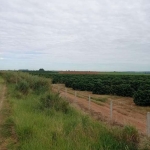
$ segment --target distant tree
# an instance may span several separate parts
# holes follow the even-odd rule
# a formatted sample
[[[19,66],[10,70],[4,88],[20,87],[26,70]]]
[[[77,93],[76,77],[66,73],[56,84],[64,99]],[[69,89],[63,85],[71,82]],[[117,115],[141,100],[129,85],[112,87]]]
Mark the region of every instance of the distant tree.
[[[45,70],[42,68],[40,68],[39,71],[41,71],[41,72]]]

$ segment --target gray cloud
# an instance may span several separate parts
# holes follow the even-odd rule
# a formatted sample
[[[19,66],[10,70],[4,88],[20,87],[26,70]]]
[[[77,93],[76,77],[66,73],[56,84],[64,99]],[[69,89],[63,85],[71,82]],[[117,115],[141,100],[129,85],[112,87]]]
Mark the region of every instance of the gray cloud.
[[[41,63],[41,67],[48,69],[58,69],[62,70],[67,68],[74,70],[127,70],[149,70],[150,64],[150,53],[149,49],[150,45],[150,2],[147,0],[109,0],[105,1],[101,0],[78,0],[74,1],[64,0],[65,1],[57,0],[46,0],[42,1],[38,0],[0,0],[0,58],[6,58],[1,60],[2,68],[0,64],[0,69],[18,69],[23,67],[33,69],[40,66],[39,62]],[[27,65],[30,61],[30,66]],[[53,64],[52,66],[47,64]]]

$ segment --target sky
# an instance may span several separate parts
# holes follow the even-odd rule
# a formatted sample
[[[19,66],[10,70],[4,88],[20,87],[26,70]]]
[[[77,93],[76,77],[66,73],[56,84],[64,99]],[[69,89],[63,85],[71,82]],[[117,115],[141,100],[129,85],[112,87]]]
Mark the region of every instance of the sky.
[[[25,69],[36,70],[42,68],[46,70],[74,70],[81,71],[79,70],[88,71],[150,71],[150,0],[41,0],[0,0],[0,70],[10,70]]]

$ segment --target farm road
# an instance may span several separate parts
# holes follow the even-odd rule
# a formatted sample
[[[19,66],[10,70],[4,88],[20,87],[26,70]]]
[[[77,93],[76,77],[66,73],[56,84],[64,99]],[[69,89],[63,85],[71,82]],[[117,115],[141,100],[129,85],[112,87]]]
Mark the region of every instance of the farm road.
[[[0,77],[0,128],[3,122],[3,118],[4,120],[2,112],[3,104],[5,99],[6,87],[4,83],[3,84],[3,79],[2,81]],[[6,143],[4,138],[0,135],[0,150],[6,150]]]
[[[4,99],[5,95],[6,88],[0,81],[0,111],[1,111]]]
[[[115,103],[115,105],[113,105],[113,117],[112,122],[115,124],[122,125],[120,126],[126,125],[130,125],[134,126],[138,129],[140,133],[145,134],[146,134],[147,130],[146,123],[146,113],[141,111],[137,111],[136,105],[135,107],[132,101],[132,106],[131,104],[127,105],[122,105],[119,103]],[[89,110],[89,103],[87,98],[81,98],[80,96],[76,97],[74,96],[76,95],[72,94],[69,92],[66,93],[65,90],[61,90],[60,88],[60,94],[62,97],[66,97],[69,102],[72,103],[76,104],[76,106],[80,108],[84,111],[89,113],[98,120],[111,121],[110,116],[110,103],[101,103],[100,105],[95,103],[91,101]],[[58,85],[53,85],[53,89],[56,93],[58,91],[57,86]],[[74,93],[74,91],[72,90],[73,92],[71,93]]]

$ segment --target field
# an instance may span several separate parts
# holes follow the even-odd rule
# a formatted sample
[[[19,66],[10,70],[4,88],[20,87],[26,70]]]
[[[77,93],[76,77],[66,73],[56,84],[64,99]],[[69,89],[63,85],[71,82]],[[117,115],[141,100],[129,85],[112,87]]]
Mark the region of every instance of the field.
[[[52,79],[46,78],[30,75],[26,73],[16,72],[11,72],[7,71],[5,72],[0,72],[1,79],[5,84],[7,88],[7,93],[6,97],[8,101],[10,106],[9,115],[5,118],[5,122],[2,126],[2,130],[4,134],[4,138],[9,139],[7,145],[7,149],[14,150],[28,150],[26,149],[35,150],[43,150],[56,149],[61,150],[72,149],[79,150],[84,149],[91,150],[89,149],[95,150],[99,149],[102,150],[106,149],[113,150],[148,150],[150,145],[149,144],[149,139],[145,136],[140,134],[133,126],[129,125],[124,125],[121,127],[115,124],[113,125],[108,123],[105,119],[107,115],[101,118],[100,112],[96,112],[98,107],[106,104],[106,109],[109,102],[109,96],[101,95],[95,95],[90,92],[78,93],[82,91],[78,91],[77,96],[79,99],[74,99],[73,93],[76,92],[70,88],[67,88],[67,93],[65,90],[65,86],[61,84],[59,88],[56,84],[51,84]],[[91,114],[100,114],[94,117],[99,117],[99,121],[96,120],[89,116],[88,113],[87,101],[84,96],[91,94],[91,110]],[[80,108],[85,111],[78,110],[79,106],[84,106]],[[71,103],[77,100],[79,103]],[[0,149],[2,148],[3,142],[0,145]],[[115,99],[119,98],[116,95],[114,98]],[[59,93],[62,88],[64,91]],[[1,95],[5,94],[2,91]],[[86,104],[84,105],[84,101]]]
[[[135,104],[141,106],[150,106],[150,98],[149,100],[150,94],[150,75],[139,74],[137,73],[133,75],[129,74],[122,74],[118,73],[116,76],[116,73],[112,74],[108,73],[104,74],[71,74],[73,73],[66,74],[66,71],[65,74],[56,73],[40,72],[29,72],[32,74],[41,76],[52,79],[53,84],[58,83],[65,84],[66,87],[70,87],[74,89],[75,90],[87,91],[91,91],[93,94],[114,95],[127,97],[131,97],[135,98],[133,99]]]
[[[110,95],[103,95],[93,94],[92,92],[84,91],[76,91],[71,88],[66,88],[64,84],[53,84],[53,90],[58,93],[58,89],[62,97],[66,97],[68,100],[70,102],[74,104],[85,111],[86,112],[90,114],[94,117],[99,120],[102,120],[106,122],[112,122],[113,124],[122,126],[127,125],[131,125],[136,127],[139,131],[141,133],[146,135],[147,133],[147,126],[146,119],[147,112],[150,112],[150,107],[146,107],[136,106],[133,101],[133,98],[127,97],[116,96]],[[113,107],[112,120],[110,117],[110,104],[111,100],[113,103]],[[91,98],[90,106],[90,110],[89,107],[89,94]],[[76,97],[75,95],[76,92]]]
[[[111,72],[105,72],[91,71],[57,71],[57,73],[62,74],[92,74],[90,75],[95,74],[102,74],[107,75],[105,74],[110,75],[145,75],[150,74],[150,72],[115,72],[117,71]]]
[[[35,72],[33,73],[52,79],[53,87],[57,90],[57,84],[62,88],[62,92],[65,92],[65,86],[69,90],[75,90],[70,93],[74,99],[74,91],[78,91],[78,98],[85,98],[81,100],[82,103],[85,99],[87,103],[81,104],[82,108],[88,109],[88,96],[91,95],[92,102],[99,105],[97,109],[95,108],[92,110],[94,115],[98,117],[101,113],[101,118],[105,118],[107,121],[110,116],[110,101],[113,101],[113,122],[116,122],[116,124],[130,124],[136,126],[142,134],[147,134],[147,117],[146,119],[147,114],[150,110],[150,98],[149,100],[150,94],[150,76],[145,74],[129,72],[124,73],[118,72],[101,72],[103,73],[97,72],[80,72],[66,71],[68,72],[63,72],[55,74],[51,74],[44,72],[45,73]]]

